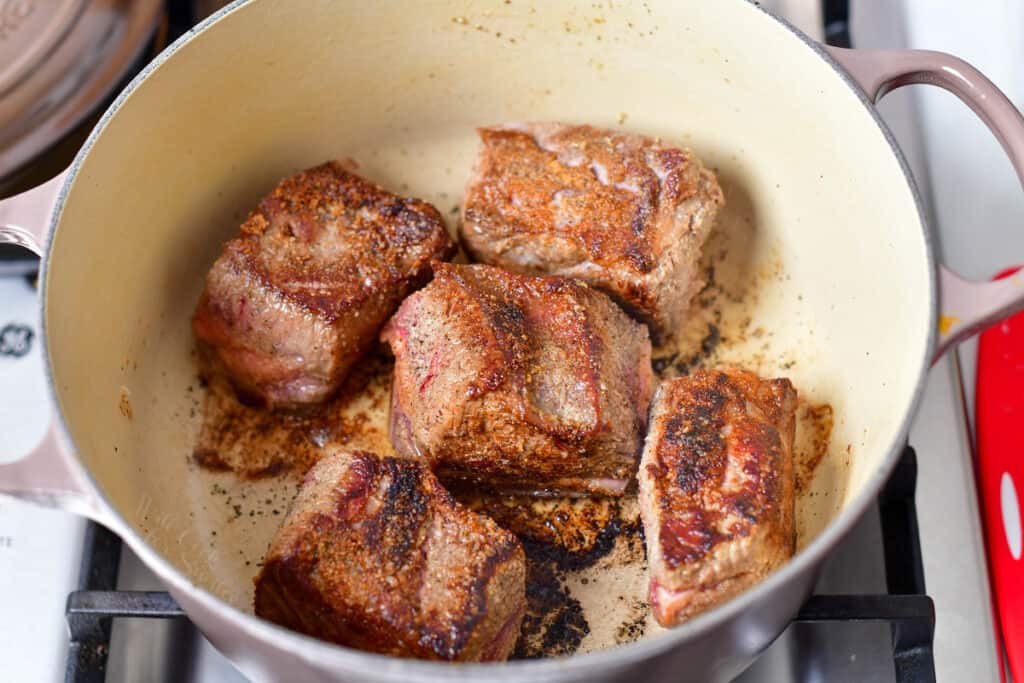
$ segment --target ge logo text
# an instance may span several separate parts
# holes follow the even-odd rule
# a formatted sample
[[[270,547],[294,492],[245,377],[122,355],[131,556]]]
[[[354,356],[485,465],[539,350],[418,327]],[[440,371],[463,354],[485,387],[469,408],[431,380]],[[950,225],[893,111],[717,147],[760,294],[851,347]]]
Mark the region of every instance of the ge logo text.
[[[31,328],[24,325],[11,323],[4,326],[0,331],[0,356],[22,357],[30,351],[34,334]]]

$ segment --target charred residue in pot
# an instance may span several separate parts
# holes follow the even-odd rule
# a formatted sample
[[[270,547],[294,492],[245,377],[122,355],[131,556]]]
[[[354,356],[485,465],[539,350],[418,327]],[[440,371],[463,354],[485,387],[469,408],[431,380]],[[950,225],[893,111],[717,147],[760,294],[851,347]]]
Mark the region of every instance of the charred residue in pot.
[[[615,638],[616,644],[624,644],[638,640],[643,637],[646,631],[649,613],[649,608],[647,602],[640,600],[633,600],[629,606],[629,615],[619,625],[617,629]]]
[[[632,493],[621,499],[601,498],[536,498],[524,495],[509,495],[456,491],[456,497],[473,510],[488,515],[505,528],[518,534],[527,556],[527,611],[513,658],[526,659],[568,655],[577,652],[591,631],[588,614],[582,602],[569,587],[569,580],[575,578],[582,584],[613,567],[643,562],[643,547],[636,498]],[[621,595],[622,599],[633,605],[638,599],[633,595]],[[638,638],[643,635],[643,629],[632,632]]]
[[[535,659],[551,656],[568,655],[577,651],[582,641],[590,631],[581,603],[571,595],[555,563],[534,560],[527,547],[527,607],[518,639],[511,659]]]

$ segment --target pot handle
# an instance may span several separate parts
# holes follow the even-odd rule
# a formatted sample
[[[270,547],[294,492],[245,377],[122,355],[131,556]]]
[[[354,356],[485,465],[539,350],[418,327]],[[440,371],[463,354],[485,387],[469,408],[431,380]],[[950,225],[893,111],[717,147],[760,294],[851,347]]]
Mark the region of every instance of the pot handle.
[[[51,425],[38,445],[17,461],[0,464],[0,494],[26,500],[42,506],[60,508],[92,519],[101,523],[107,523],[95,496],[90,491],[82,473],[72,464],[74,460],[55,421],[51,421]]]
[[[26,455],[17,461],[0,464],[0,493],[28,500],[49,507],[59,507],[101,521],[101,510],[80,472],[75,471],[74,460],[63,438],[57,422],[51,418],[51,423],[40,442]],[[45,250],[46,235],[57,200],[67,176],[66,170],[45,183],[23,193],[0,201],[0,243],[18,244],[42,257]]]
[[[908,84],[929,84],[948,90],[971,108],[991,130],[1009,157],[1020,179],[1024,185],[1024,118],[1009,99],[984,75],[965,61],[945,53],[922,50],[859,50],[825,46],[825,50],[838,62],[861,88],[871,102],[876,102],[888,92]],[[939,265],[940,313],[938,323],[938,341],[933,362],[962,340],[990,325],[1024,309],[1024,275],[988,282],[977,282],[966,280],[943,265]]]
[[[68,171],[66,170],[50,180],[32,189],[0,201],[0,242],[20,245],[40,256],[44,254],[47,230],[61,190],[66,180]]]

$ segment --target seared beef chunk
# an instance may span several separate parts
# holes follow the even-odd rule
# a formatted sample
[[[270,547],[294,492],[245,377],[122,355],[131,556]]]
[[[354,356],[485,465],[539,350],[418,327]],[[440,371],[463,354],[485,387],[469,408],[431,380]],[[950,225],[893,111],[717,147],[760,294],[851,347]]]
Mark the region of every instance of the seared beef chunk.
[[[424,464],[362,452],[342,452],[325,458],[311,469],[268,553],[256,582],[255,611],[259,616],[314,637],[373,652],[415,658],[463,661],[506,660],[514,645],[525,610],[525,557],[518,539],[487,518],[467,510],[452,499]]]
[[[691,299],[703,283],[698,263],[701,250],[724,199],[716,179],[692,153],[662,144],[656,139],[580,126],[549,124],[516,124],[479,130],[482,144],[464,202],[460,235],[466,249],[476,260],[523,273],[560,275],[579,278],[608,294],[648,327],[656,343],[670,338],[683,325]]]
[[[720,371],[698,370],[689,376],[663,382],[653,398],[650,426],[639,471],[640,499],[651,575],[650,604],[658,621],[665,626],[675,625],[725,601],[753,585],[787,561],[795,550],[793,445],[797,394],[787,379],[764,380],[746,370],[728,369]]]
[[[406,300],[383,332],[396,357],[390,416],[390,438],[399,454],[426,459],[443,482],[483,484],[495,489],[529,492],[602,493],[620,496],[634,473],[641,445],[652,384],[651,349],[646,329],[626,316],[608,297],[580,282],[562,277],[530,277],[483,265],[463,266],[437,263],[433,282]]]
[[[428,281],[431,260],[449,258],[456,251],[437,210],[421,200],[400,198],[357,176],[335,161],[286,178],[264,199],[241,227],[241,235],[229,241],[210,271],[192,324],[197,337],[208,346],[242,395],[270,406],[293,407],[323,401],[338,387],[353,363],[373,344],[381,327],[405,296]]]

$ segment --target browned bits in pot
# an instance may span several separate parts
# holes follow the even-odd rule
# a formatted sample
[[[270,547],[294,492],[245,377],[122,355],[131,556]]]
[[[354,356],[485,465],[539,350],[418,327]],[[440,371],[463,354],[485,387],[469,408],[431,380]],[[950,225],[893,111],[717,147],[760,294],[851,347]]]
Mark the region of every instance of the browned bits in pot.
[[[119,410],[124,417],[131,419],[135,416],[133,410],[130,400],[130,392],[127,387],[121,386],[119,394]]]
[[[257,478],[283,475],[300,477],[319,460],[330,446],[347,446],[390,452],[385,427],[373,419],[371,413],[379,413],[386,404],[390,386],[391,361],[387,357],[374,355],[367,358],[353,370],[337,396],[329,402],[299,414],[272,412],[241,403],[227,382],[218,375],[208,379],[203,399],[201,432],[193,451],[193,462],[203,468],[215,471],[232,471],[244,477]]]
[[[794,458],[796,490],[798,494],[803,493],[811,484],[817,467],[828,452],[833,424],[833,410],[831,404],[814,404],[801,402],[797,412],[796,436],[794,446]]]

